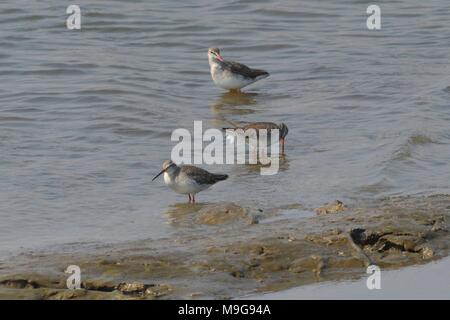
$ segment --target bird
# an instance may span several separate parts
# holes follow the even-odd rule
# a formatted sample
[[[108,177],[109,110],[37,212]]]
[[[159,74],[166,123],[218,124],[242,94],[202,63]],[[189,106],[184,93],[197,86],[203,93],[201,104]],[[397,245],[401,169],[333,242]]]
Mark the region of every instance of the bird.
[[[163,170],[152,179],[153,181],[164,173],[164,183],[174,191],[180,194],[188,194],[189,198],[189,203],[195,203],[195,195],[199,192],[204,190],[210,187],[216,183],[227,179],[229,175],[223,174],[217,174],[211,173],[203,169],[190,165],[185,165],[179,166],[171,160],[167,160],[163,162]]]
[[[259,130],[263,129],[267,130],[267,141],[271,141],[271,130],[275,129],[279,130],[279,139],[282,149],[282,154],[284,154],[285,148],[285,139],[289,131],[287,125],[283,123],[278,124],[271,122],[252,122],[254,123],[249,123],[243,126],[237,126],[230,128],[223,128],[223,130],[234,130],[241,129],[245,132],[249,129],[255,129],[258,139],[259,137]]]
[[[239,92],[242,88],[257,81],[265,78],[269,76],[268,71],[257,69],[252,69],[241,63],[225,60],[220,54],[220,49],[216,48],[208,48],[208,57],[212,79],[217,86],[231,91],[235,91]]]

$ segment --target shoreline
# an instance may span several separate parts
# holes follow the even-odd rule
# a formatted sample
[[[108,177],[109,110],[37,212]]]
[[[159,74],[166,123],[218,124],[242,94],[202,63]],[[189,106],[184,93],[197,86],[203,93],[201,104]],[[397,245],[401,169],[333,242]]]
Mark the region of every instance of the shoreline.
[[[0,263],[0,299],[175,299],[230,299],[276,291],[282,294],[286,289],[359,278],[364,275],[367,265],[376,264],[384,271],[422,264],[448,256],[450,245],[450,234],[448,226],[450,219],[450,195],[420,196],[386,198],[363,206],[349,206],[337,201],[316,209],[306,208],[299,204],[292,204],[261,211],[256,208],[246,208],[234,203],[222,203],[172,206],[167,214],[172,226],[179,231],[176,237],[107,245],[67,246],[63,252],[31,252],[18,255]],[[69,265],[79,266],[81,273],[81,290],[68,290],[66,284],[68,274],[63,273]],[[299,219],[292,218],[293,214],[304,215],[305,211],[312,212],[312,216]],[[186,228],[199,231],[194,236],[183,232]]]

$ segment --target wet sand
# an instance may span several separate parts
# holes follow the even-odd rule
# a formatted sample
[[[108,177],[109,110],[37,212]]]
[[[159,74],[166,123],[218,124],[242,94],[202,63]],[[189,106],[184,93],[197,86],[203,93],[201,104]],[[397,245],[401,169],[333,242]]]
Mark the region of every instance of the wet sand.
[[[316,284],[320,282],[360,279],[369,264],[377,264],[383,271],[430,262],[447,256],[449,252],[450,236],[448,225],[450,217],[450,195],[435,195],[433,196],[388,198],[371,202],[347,204],[332,201],[320,208],[308,208],[299,203],[265,210],[241,206],[235,203],[225,203],[186,205],[182,204],[171,207],[166,216],[171,225],[180,230],[178,236],[159,240],[137,241],[111,245],[75,244],[40,252],[26,252],[0,262],[0,298],[27,299],[161,299],[237,298],[251,294],[282,291],[294,287]],[[81,290],[72,291],[65,288],[68,275],[63,272],[70,265],[78,265],[81,270]],[[207,232],[192,235],[197,228]]]

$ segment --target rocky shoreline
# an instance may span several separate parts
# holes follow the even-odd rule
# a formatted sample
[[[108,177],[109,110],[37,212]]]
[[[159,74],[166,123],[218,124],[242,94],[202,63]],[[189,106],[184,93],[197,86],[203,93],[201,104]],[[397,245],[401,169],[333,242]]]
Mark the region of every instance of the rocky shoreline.
[[[387,198],[362,205],[343,204],[340,200],[320,208],[307,208],[298,203],[269,209],[245,208],[233,203],[186,205],[175,205],[166,213],[169,223],[179,231],[177,236],[165,239],[137,241],[118,245],[100,245],[87,250],[82,247],[69,246],[60,251],[23,253],[0,263],[0,299],[168,299],[233,298],[256,292],[270,292],[322,281],[357,278],[365,275],[366,265],[375,264],[384,269],[393,269],[416,264],[422,264],[449,255],[450,235],[448,222],[450,218],[450,195],[433,195],[432,196]],[[67,275],[64,271],[68,265],[78,265],[81,270],[81,290],[69,290],[66,286]],[[292,213],[311,212],[309,217],[292,219]],[[291,216],[283,215],[288,210]]]

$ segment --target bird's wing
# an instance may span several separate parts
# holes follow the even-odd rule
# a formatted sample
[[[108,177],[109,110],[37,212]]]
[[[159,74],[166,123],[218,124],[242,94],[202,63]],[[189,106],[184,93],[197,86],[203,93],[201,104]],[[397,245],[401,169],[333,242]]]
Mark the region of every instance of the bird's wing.
[[[243,129],[245,131],[252,129],[256,131],[256,134],[259,139],[260,134],[260,130],[266,130],[267,138],[271,140],[271,136],[272,130],[276,129],[280,129],[278,125],[274,123],[270,122],[256,122],[254,123],[250,123],[244,126]]]
[[[219,175],[213,174],[203,169],[193,166],[189,165],[185,165],[180,169],[195,181],[200,184],[213,184],[220,180],[216,178],[221,175]]]
[[[249,78],[253,78],[253,79],[259,76],[265,75],[269,75],[268,71],[256,69],[252,69],[243,64],[237,62],[231,61],[226,61],[226,65],[231,72],[242,75],[243,76]]]

